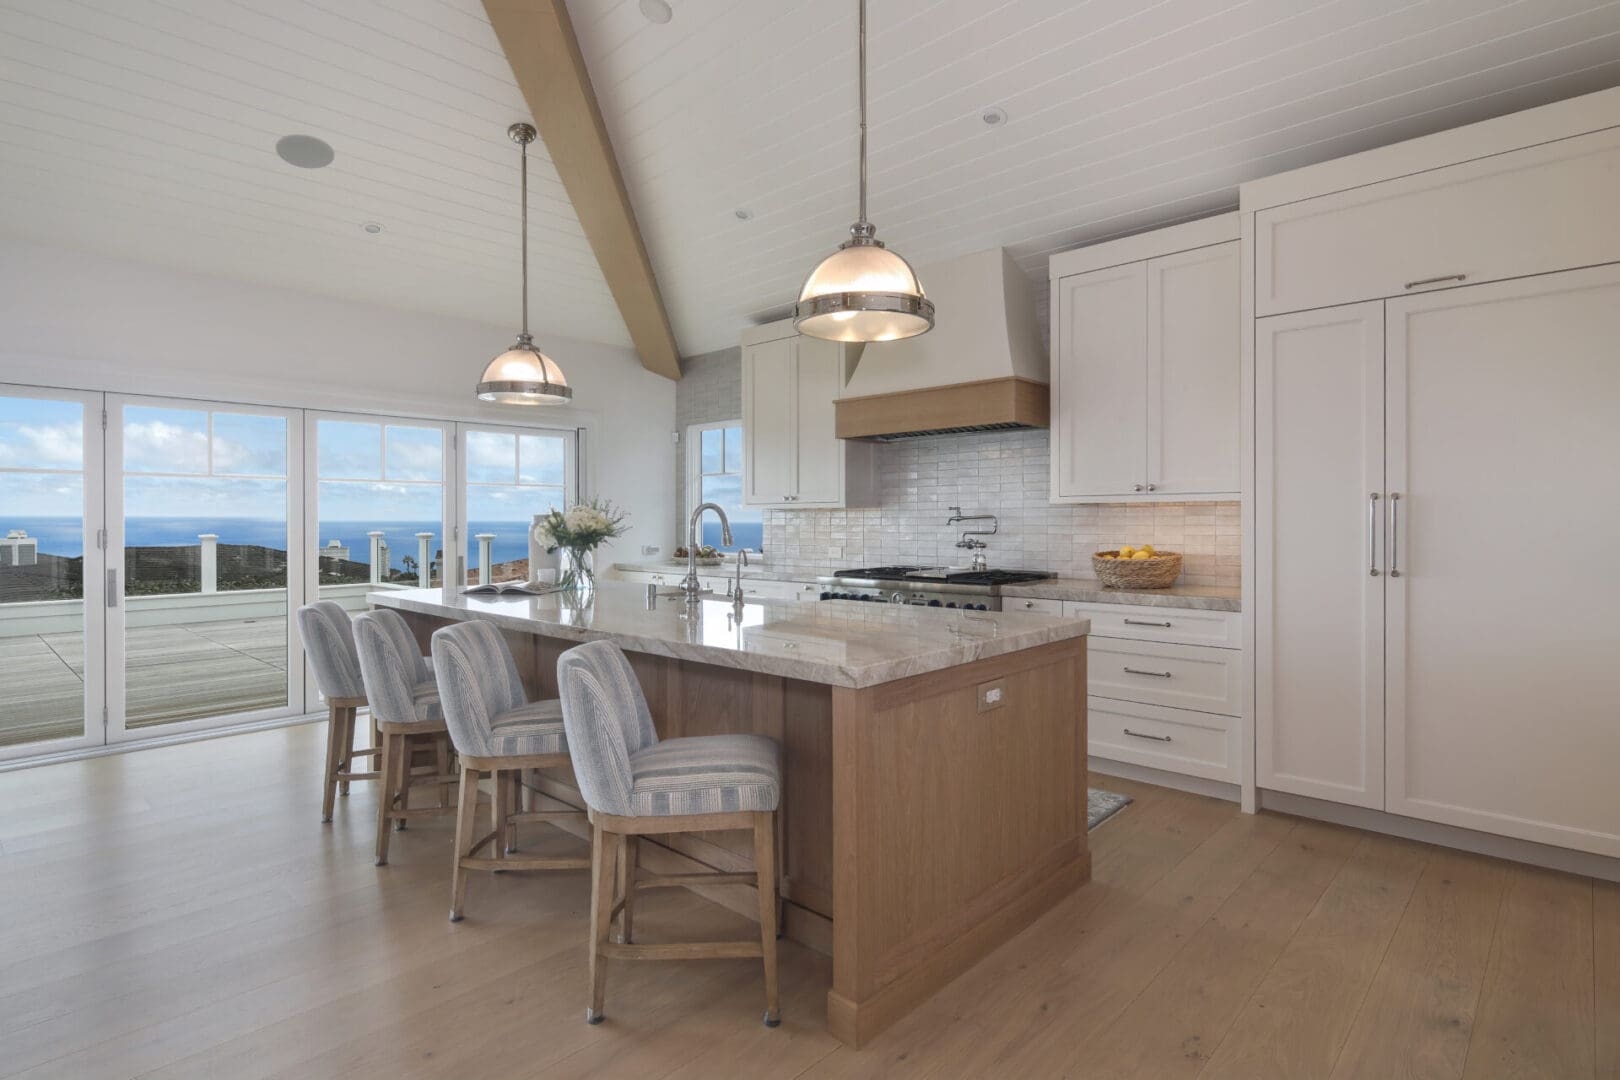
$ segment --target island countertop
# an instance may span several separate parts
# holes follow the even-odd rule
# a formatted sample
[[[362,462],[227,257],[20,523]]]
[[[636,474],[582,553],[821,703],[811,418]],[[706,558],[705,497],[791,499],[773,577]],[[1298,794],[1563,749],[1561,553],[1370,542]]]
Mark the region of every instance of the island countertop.
[[[603,580],[586,604],[567,594],[469,595],[457,589],[378,590],[367,595],[372,605],[455,620],[486,619],[505,629],[572,641],[613,640],[625,650],[857,689],[949,668],[1088,634],[1090,620],[1028,613],[960,611],[854,601],[747,601],[739,622],[729,599],[707,598],[689,608],[681,596],[661,596],[649,610],[644,585]]]

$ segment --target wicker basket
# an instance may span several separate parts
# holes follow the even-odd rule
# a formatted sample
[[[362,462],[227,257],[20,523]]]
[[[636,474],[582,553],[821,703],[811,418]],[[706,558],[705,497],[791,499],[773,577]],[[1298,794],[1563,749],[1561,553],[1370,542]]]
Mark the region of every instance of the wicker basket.
[[[1092,562],[1095,576],[1106,588],[1135,590],[1165,588],[1172,586],[1181,573],[1182,557],[1181,553],[1160,551],[1148,559],[1125,559],[1104,557],[1104,553],[1093,553]]]

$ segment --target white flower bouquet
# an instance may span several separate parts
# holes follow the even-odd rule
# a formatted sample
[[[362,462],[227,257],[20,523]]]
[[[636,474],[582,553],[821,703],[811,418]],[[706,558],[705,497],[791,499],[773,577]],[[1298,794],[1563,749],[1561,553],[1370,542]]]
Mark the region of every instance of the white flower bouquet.
[[[594,499],[576,504],[566,511],[552,510],[534,525],[533,538],[549,554],[563,551],[558,582],[560,587],[577,591],[588,590],[594,585],[594,568],[590,553],[607,540],[624,535],[630,528],[625,523],[628,515],[607,500]]]

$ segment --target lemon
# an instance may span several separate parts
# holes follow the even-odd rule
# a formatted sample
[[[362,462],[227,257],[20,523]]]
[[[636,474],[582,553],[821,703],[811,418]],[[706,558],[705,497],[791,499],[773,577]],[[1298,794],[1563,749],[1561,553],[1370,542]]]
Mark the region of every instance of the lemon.
[[[1123,558],[1134,558],[1135,550],[1131,545],[1127,545],[1120,548],[1118,552],[1118,557]]]
[[[1143,560],[1153,558],[1152,554],[1146,550],[1139,550],[1131,557],[1135,560]]]
[[[1145,552],[1149,557],[1157,555],[1155,548],[1150,544],[1145,544],[1138,550],[1141,552]]]

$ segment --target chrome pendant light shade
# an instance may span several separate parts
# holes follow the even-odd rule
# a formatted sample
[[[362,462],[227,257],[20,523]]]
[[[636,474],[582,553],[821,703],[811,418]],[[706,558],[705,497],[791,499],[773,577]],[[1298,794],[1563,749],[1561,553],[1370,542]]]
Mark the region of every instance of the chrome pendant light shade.
[[[495,403],[525,405],[559,404],[571,400],[573,392],[559,366],[534,345],[528,327],[527,186],[527,147],[537,136],[536,128],[526,123],[516,123],[509,128],[508,136],[522,147],[522,327],[515,344],[489,362],[476,389],[478,399]]]
[[[934,325],[934,309],[910,263],[875,238],[875,228],[867,219],[866,0],[859,0],[860,192],[859,218],[850,228],[851,237],[812,271],[802,289],[794,314],[795,328],[804,334],[833,341],[862,342],[897,340],[925,333]]]

